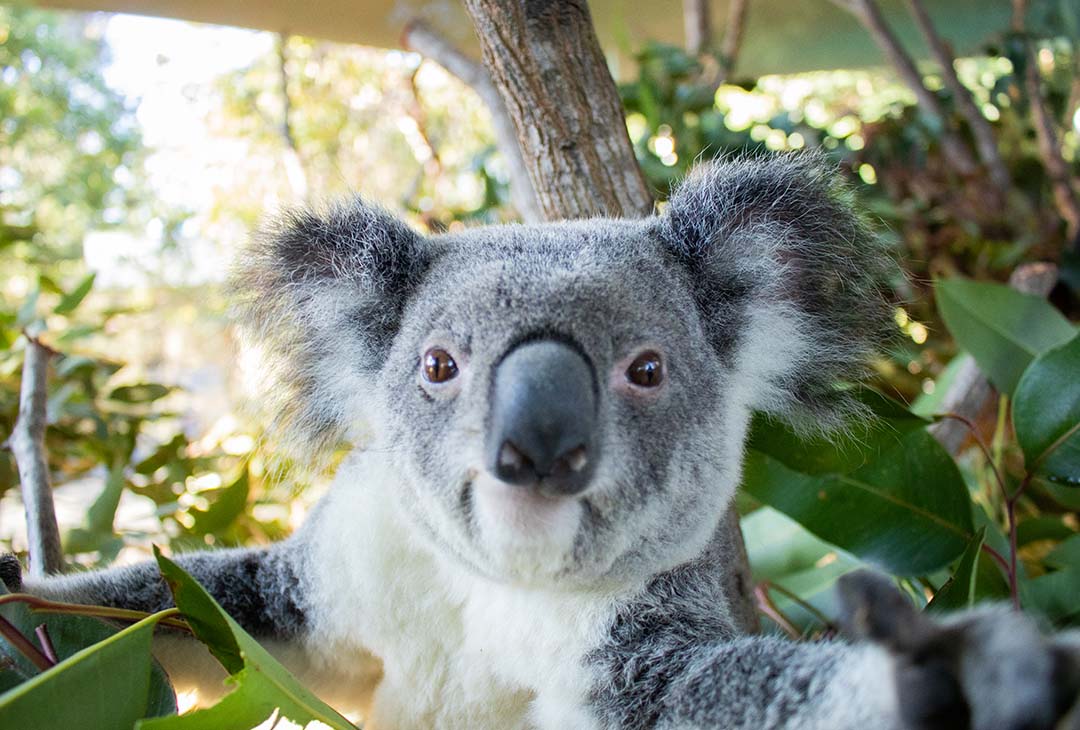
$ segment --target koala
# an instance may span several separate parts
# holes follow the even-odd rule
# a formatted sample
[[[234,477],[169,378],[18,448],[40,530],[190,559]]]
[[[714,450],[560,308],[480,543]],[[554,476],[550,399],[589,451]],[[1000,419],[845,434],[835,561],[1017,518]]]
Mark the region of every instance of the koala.
[[[328,492],[293,536],[268,548],[209,551],[177,558],[249,632],[264,641],[324,697],[360,708],[366,728],[705,729],[1051,729],[1067,716],[1080,688],[1080,640],[1071,635],[1043,636],[1025,616],[999,608],[981,608],[936,621],[920,613],[881,575],[855,572],[840,582],[851,640],[796,642],[748,633],[736,607],[735,548],[724,539],[752,412],[763,411],[805,430],[838,428],[861,414],[845,383],[856,380],[891,327],[885,283],[894,266],[856,210],[851,193],[831,167],[814,154],[720,160],[697,167],[654,218],[492,226],[426,237],[363,200],[284,214],[242,254],[235,280],[240,324],[271,364],[273,424],[312,460],[341,442],[351,446]],[[152,564],[29,581],[22,590],[61,600],[158,611],[172,600]]]

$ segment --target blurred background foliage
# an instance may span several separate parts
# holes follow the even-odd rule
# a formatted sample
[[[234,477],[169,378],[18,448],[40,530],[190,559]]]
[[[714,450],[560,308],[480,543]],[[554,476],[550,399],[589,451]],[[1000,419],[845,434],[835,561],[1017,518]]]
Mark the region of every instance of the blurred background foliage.
[[[470,224],[513,220],[505,164],[493,141],[488,112],[473,92],[438,66],[415,55],[263,34],[246,62],[178,88],[192,112],[188,139],[144,140],[141,102],[106,82],[111,66],[107,17],[64,14],[0,5],[0,435],[10,433],[17,411],[25,332],[57,350],[50,378],[48,449],[66,550],[74,562],[88,566],[145,557],[152,541],[180,550],[203,545],[265,543],[294,529],[326,477],[279,458],[243,404],[257,397],[258,362],[250,362],[234,340],[221,281],[229,256],[268,210],[358,192],[400,211],[421,230],[437,232]],[[651,185],[661,199],[695,160],[738,151],[823,150],[843,166],[910,276],[896,282],[898,343],[877,366],[876,388],[928,415],[963,358],[937,307],[933,279],[960,275],[1001,283],[1023,262],[1050,261],[1061,266],[1061,281],[1049,299],[1065,319],[1078,319],[1079,242],[1068,240],[1039,154],[1023,84],[1024,40],[1005,28],[981,56],[957,59],[956,71],[992,128],[1015,187],[1004,196],[982,177],[960,178],[941,155],[941,122],[923,113],[910,90],[885,68],[718,80],[715,60],[654,42],[635,50],[636,70],[620,87],[632,141]],[[1016,486],[1033,467],[1013,433],[1006,397],[985,428],[990,452],[970,441],[958,460],[896,468],[956,470],[972,499],[961,508],[966,540],[949,544],[951,563],[904,579],[912,595],[926,601],[964,570],[979,575],[979,596],[1006,597],[1007,577],[988,549],[1008,555],[1008,509],[1016,508],[1021,572],[1026,579],[1069,573],[1045,605],[1080,587],[1078,492],[1059,482],[1035,479],[1017,505],[1007,506],[996,483],[999,473]],[[753,487],[740,502],[755,575],[770,587],[775,608],[798,632],[829,629],[826,586],[858,562],[859,551],[768,506],[766,490]],[[1048,109],[1060,127],[1063,156],[1075,179],[1080,173],[1080,21],[1066,0],[1046,4],[1031,27]],[[9,451],[0,452],[0,550],[24,548],[17,473]],[[756,432],[754,473],[781,468],[813,476],[814,468],[771,461],[785,441],[764,424]],[[938,72],[927,66],[925,82],[949,112],[948,127],[971,136]],[[819,443],[821,460],[843,461],[843,454]],[[914,416],[893,414],[885,420],[902,431]],[[1050,612],[1057,621],[1075,620],[1073,609]],[[172,60],[163,52],[152,61],[165,70]]]

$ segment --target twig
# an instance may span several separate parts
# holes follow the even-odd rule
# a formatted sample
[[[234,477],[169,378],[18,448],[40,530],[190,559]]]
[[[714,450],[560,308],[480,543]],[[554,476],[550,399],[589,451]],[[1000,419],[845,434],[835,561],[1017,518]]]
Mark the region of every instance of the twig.
[[[281,135],[285,145],[284,163],[286,175],[294,194],[301,199],[308,197],[308,183],[292,124],[292,101],[289,91],[288,60],[287,53],[289,35],[283,32],[278,34],[276,46],[278,66],[279,88],[282,104]]]
[[[513,205],[526,223],[539,222],[543,220],[518,142],[514,124],[505,107],[504,103],[487,70],[478,62],[470,58],[421,20],[414,20],[407,24],[402,34],[402,45],[437,63],[474,90],[490,111],[496,144],[506,162],[510,179],[510,192]]]
[[[711,21],[709,4],[708,0],[683,0],[684,39],[686,51],[690,55],[697,57],[707,52],[711,43]]]
[[[47,625],[43,623],[36,627],[35,632],[41,646],[43,652],[48,659],[54,664],[58,663],[59,659],[48,631]]]
[[[797,639],[801,638],[801,634],[791,621],[778,608],[772,600],[768,593],[768,588],[766,584],[759,584],[754,589],[754,594],[759,611],[772,620],[793,639]]]
[[[18,467],[22,499],[26,513],[30,576],[39,577],[62,571],[63,563],[60,536],[55,513],[44,442],[46,425],[47,383],[48,364],[52,351],[35,338],[26,333],[26,346],[20,394],[19,414],[9,442]]]
[[[915,63],[903,48],[899,40],[888,26],[874,0],[831,0],[835,5],[853,14],[864,26],[887,57],[901,78],[913,91],[924,114],[936,118],[942,129],[940,141],[944,155],[961,176],[973,176],[977,169],[977,164],[963,141],[950,126],[948,117],[937,96],[926,87]]]
[[[1028,99],[1039,152],[1050,182],[1056,207],[1066,225],[1066,235],[1070,242],[1080,234],[1080,203],[1072,186],[1072,179],[1068,165],[1063,157],[1053,118],[1048,109],[1042,91],[1040,73],[1030,39],[1026,38],[1026,27],[1025,18],[1028,0],[1013,0],[1012,30],[1021,38],[1024,45],[1024,86]]]
[[[44,654],[25,636],[12,624],[0,615],[0,634],[17,650],[40,670],[45,671],[55,664]]]
[[[1000,151],[989,123],[986,118],[975,105],[970,92],[960,81],[954,67],[954,58],[935,28],[921,0],[908,0],[909,9],[941,70],[943,81],[953,95],[957,110],[966,120],[974,138],[975,145],[980,157],[990,174],[991,179],[1004,195],[1013,187],[1008,170],[1001,156]]]
[[[1008,499],[1009,495],[1002,475],[990,448],[986,443],[976,426],[968,417],[955,413],[949,412],[945,413],[935,414],[935,418],[948,419],[953,419],[962,423],[967,428],[970,435],[980,448],[983,453],[999,487],[1004,500]]]
[[[826,630],[836,633],[840,630],[828,617],[817,608],[791,591],[776,583],[768,581],[764,581],[760,585],[765,587],[768,590],[773,590],[783,595],[798,605],[816,618],[822,623]]]
[[[151,613],[137,610],[57,602],[29,594],[17,593],[0,595],[0,606],[9,603],[25,603],[33,610],[52,614],[85,616],[132,623],[136,623],[148,617]],[[159,620],[160,625],[192,633],[185,620],[169,616]]]
[[[720,67],[721,81],[729,80],[734,72],[741,49],[749,8],[749,0],[729,0],[728,15],[720,51]]]

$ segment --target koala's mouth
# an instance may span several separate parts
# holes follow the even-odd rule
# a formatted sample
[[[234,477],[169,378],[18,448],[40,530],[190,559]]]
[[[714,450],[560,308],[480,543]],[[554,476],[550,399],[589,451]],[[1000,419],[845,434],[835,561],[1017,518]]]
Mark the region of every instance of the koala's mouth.
[[[463,498],[468,504],[468,518],[481,541],[494,557],[501,551],[533,547],[542,549],[550,555],[571,553],[584,511],[581,498],[567,495],[550,495],[536,489],[524,488],[481,474],[463,492]]]

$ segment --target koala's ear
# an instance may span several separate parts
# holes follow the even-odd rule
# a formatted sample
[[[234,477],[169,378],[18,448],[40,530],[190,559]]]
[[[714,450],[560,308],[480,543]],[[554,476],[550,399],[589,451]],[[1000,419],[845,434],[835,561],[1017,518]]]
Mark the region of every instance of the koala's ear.
[[[267,381],[265,386],[275,420],[272,425],[286,441],[306,449],[330,446],[341,439],[356,417],[357,379],[374,373],[386,358],[407,303],[430,263],[425,239],[389,213],[358,198],[319,210],[290,210],[264,226],[238,258],[230,281],[236,317],[246,342],[259,349]]]
[[[869,359],[892,334],[889,283],[900,271],[854,206],[854,197],[834,167],[817,154],[792,154],[767,157],[742,157],[708,163],[696,168],[675,192],[657,225],[662,241],[691,274],[691,284],[709,337],[721,356],[744,378],[748,405],[783,417],[797,427],[817,428],[841,425],[857,404],[839,384],[863,377]]]

